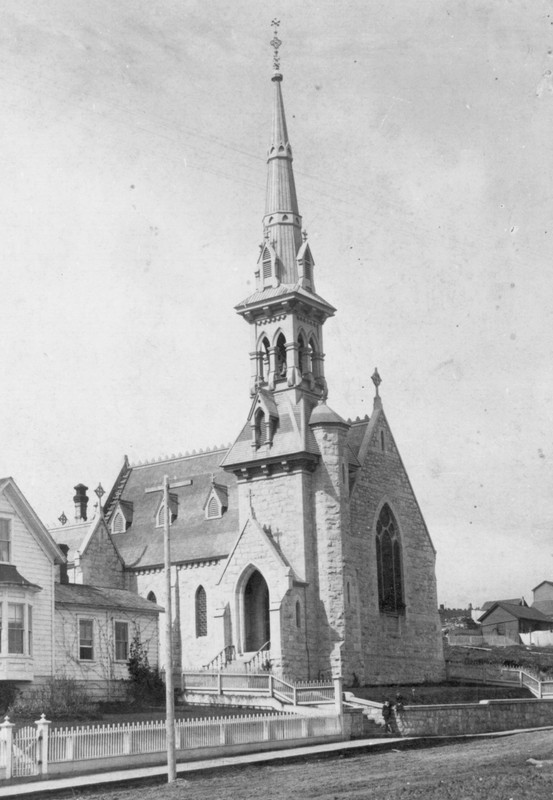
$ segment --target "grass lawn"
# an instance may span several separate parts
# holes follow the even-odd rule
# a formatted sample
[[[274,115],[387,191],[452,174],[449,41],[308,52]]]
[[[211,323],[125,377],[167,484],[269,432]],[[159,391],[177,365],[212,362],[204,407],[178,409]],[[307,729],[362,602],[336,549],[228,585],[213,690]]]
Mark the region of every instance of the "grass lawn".
[[[346,688],[358,697],[380,703],[388,699],[395,703],[397,692],[402,695],[404,705],[423,704],[447,704],[480,702],[480,700],[491,699],[530,698],[534,697],[528,689],[521,687],[508,687],[477,685],[462,685],[458,683],[445,683],[435,685],[377,686],[368,686],[356,688]]]

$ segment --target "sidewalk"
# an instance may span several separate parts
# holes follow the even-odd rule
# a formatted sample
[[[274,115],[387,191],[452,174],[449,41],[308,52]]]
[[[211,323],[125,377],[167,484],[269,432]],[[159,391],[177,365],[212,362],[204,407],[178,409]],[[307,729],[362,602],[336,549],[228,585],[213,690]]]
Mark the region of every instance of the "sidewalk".
[[[261,764],[318,755],[328,755],[370,748],[379,749],[390,749],[404,743],[416,740],[406,738],[373,738],[293,748],[275,751],[270,751],[191,762],[177,763],[177,779],[188,774],[243,765]],[[0,798],[36,797],[53,792],[93,786],[121,783],[166,776],[167,765],[112,771],[98,772],[83,774],[74,774],[62,777],[55,777],[21,783],[10,782],[5,785],[0,785]]]
[[[446,741],[507,736],[541,730],[552,730],[551,726],[457,736],[378,738],[354,740],[241,755],[224,757],[195,762],[177,763],[177,779],[188,774],[232,767],[283,761],[313,756],[333,755],[346,752],[397,749],[405,745],[410,746],[427,744],[431,746]],[[167,773],[166,765],[125,770],[103,771],[78,775],[74,774],[64,777],[55,777],[21,783],[10,783],[0,786],[0,798],[33,797],[47,796],[51,792],[57,792],[90,786],[96,786],[138,781],[142,779],[163,778]]]

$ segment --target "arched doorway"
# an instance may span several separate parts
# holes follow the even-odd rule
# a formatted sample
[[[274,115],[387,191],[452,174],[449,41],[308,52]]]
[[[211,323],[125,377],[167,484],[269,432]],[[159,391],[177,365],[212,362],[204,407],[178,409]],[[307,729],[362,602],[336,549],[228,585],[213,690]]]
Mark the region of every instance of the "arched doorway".
[[[270,641],[269,594],[267,583],[259,571],[255,570],[247,581],[244,591],[244,615],[245,631],[244,648],[245,652],[256,652]]]

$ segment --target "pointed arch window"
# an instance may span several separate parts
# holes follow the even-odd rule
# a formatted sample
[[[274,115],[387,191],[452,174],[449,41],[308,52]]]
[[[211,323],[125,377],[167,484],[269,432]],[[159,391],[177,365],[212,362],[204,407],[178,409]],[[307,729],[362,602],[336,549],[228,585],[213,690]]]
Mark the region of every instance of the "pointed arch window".
[[[267,440],[267,436],[266,435],[267,431],[266,426],[267,424],[264,412],[260,407],[256,412],[255,417],[255,444],[258,448],[265,444]]]
[[[312,336],[309,340],[309,347],[311,352],[312,368],[314,376],[317,377],[319,376],[319,361],[317,357],[318,355],[318,348],[314,338]]]
[[[147,600],[153,603],[157,603],[157,598],[154,592],[152,591],[150,591],[147,596]]]
[[[169,524],[172,525],[178,517],[178,496],[171,494],[169,496]],[[162,501],[156,516],[156,527],[163,527],[165,523],[165,503]]]
[[[310,282],[312,281],[313,267],[313,262],[310,250],[307,248],[305,252],[304,259],[304,278]]]
[[[265,336],[261,342],[261,348],[259,352],[259,366],[260,376],[261,380],[265,381],[268,379],[269,371],[269,353],[270,345],[268,340]]]
[[[282,332],[277,339],[276,348],[276,380],[283,380],[286,378],[287,370],[287,363],[286,340]]]
[[[113,519],[112,526],[112,533],[116,534],[117,533],[123,533],[126,529],[126,522],[121,511],[117,511]]]
[[[305,340],[301,332],[298,339],[298,366],[300,374],[304,375],[307,370],[307,357]]]
[[[376,545],[378,581],[379,606],[381,611],[385,613],[399,614],[404,612],[405,607],[402,574],[402,563],[401,545],[397,523],[388,505],[385,504],[380,513],[376,528]]]
[[[195,614],[196,634],[196,638],[198,638],[207,636],[207,601],[206,592],[203,586],[199,586],[196,592],[195,599]]]

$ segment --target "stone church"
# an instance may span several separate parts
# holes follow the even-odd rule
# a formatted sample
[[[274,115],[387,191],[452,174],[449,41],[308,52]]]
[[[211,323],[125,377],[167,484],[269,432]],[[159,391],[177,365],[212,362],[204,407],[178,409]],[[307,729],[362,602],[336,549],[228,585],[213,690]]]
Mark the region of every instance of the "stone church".
[[[267,162],[268,176],[262,242],[255,272],[256,290],[235,307],[250,329],[250,348],[243,350],[251,365],[250,386],[244,386],[244,424],[230,447],[132,465],[126,459],[104,505],[105,535],[98,545],[95,560],[87,560],[78,528],[87,529],[81,517],[77,525],[64,525],[52,531],[57,542],[67,546],[69,571],[74,580],[129,589],[164,607],[163,536],[164,506],[162,493],[148,490],[161,484],[166,474],[174,486],[170,493],[172,567],[174,668],[217,668],[233,662],[269,667],[297,680],[342,675],[345,682],[378,683],[436,681],[445,677],[435,575],[435,551],[383,409],[377,370],[372,377],[376,390],[372,417],[346,421],[328,405],[323,340],[325,322],[336,310],[317,293],[315,262],[300,217],[282,94],[282,75],[277,67],[272,77],[274,97],[272,135]],[[83,486],[77,487],[77,509],[83,509]]]

